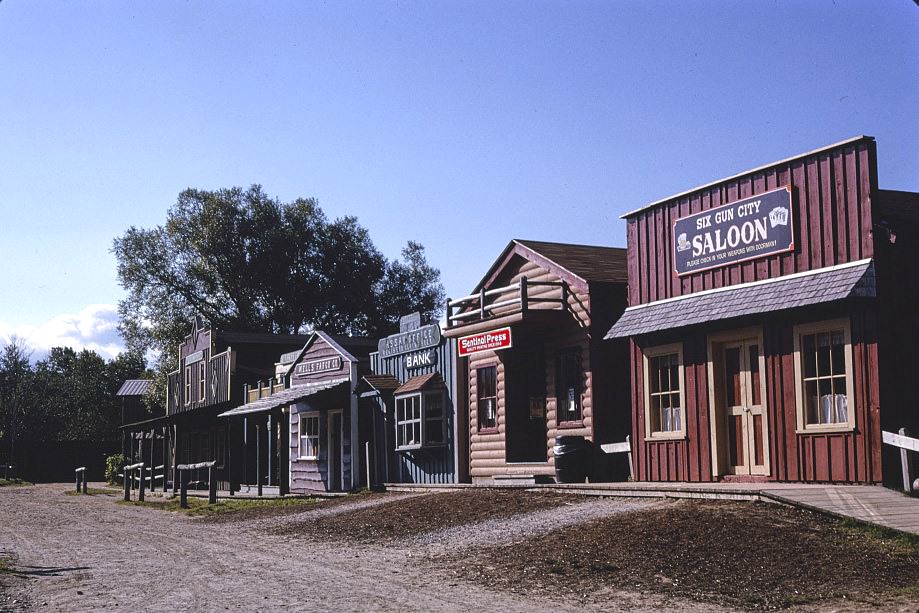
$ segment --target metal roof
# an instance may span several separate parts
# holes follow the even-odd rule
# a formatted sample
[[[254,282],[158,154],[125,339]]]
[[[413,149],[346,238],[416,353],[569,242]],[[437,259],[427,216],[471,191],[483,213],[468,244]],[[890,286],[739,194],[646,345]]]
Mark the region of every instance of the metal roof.
[[[152,383],[152,380],[138,379],[130,379],[125,381],[115,394],[117,396],[141,396],[147,393]]]
[[[783,310],[855,297],[875,297],[876,291],[873,260],[867,259],[840,265],[754,282],[709,290],[675,298],[629,307],[607,333],[606,339],[628,337],[742,316]]]
[[[289,388],[271,395],[237,407],[219,414],[218,417],[232,417],[268,411],[295,403],[317,393],[344,385],[349,383],[350,378],[341,378],[332,380],[301,385]]]

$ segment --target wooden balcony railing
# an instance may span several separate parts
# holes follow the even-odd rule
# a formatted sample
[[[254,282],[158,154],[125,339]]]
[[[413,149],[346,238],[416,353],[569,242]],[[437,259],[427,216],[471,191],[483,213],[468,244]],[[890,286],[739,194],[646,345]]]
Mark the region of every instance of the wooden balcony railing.
[[[272,379],[267,381],[260,381],[254,386],[245,385],[245,402],[250,403],[262,398],[270,396],[285,389],[284,382],[276,382]]]
[[[568,303],[568,287],[564,282],[535,282],[523,277],[516,283],[487,290],[483,288],[480,292],[454,300],[448,300],[446,308],[446,324],[448,328],[518,312],[524,313],[533,308],[542,308],[537,305],[550,304],[550,309],[566,310]],[[532,292],[530,288],[539,288],[538,292]]]

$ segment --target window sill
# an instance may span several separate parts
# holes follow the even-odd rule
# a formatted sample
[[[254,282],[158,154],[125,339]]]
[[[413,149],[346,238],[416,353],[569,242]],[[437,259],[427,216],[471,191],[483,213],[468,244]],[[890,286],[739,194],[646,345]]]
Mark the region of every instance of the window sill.
[[[803,429],[796,429],[796,435],[809,435],[841,433],[851,433],[855,431],[855,427],[853,425],[845,424],[839,425],[824,425],[807,427]]]
[[[648,442],[664,441],[685,440],[687,437],[685,432],[657,432],[646,435],[645,440]]]
[[[486,435],[491,434],[498,434],[500,430],[496,427],[493,428],[482,428],[478,429],[477,434],[482,434]]]
[[[557,424],[557,429],[576,429],[585,427],[583,421],[570,421],[568,422],[561,422]]]
[[[302,456],[295,459],[298,461],[318,461],[320,457],[316,456]]]

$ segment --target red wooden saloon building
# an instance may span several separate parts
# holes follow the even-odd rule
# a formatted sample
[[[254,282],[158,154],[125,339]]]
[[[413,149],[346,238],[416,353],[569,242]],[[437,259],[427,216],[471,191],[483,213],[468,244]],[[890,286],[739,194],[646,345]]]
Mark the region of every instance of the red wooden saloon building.
[[[628,432],[628,386],[616,384],[606,373],[628,370],[628,349],[625,343],[604,342],[602,337],[625,307],[626,265],[624,249],[521,240],[512,240],[469,296],[448,302],[445,337],[456,338],[460,369],[468,380],[470,477],[474,483],[551,481],[555,474],[554,444],[557,436],[583,437],[596,445],[625,439]],[[612,460],[596,453],[592,479],[609,479]]]
[[[876,143],[871,137],[858,137],[699,187],[626,214],[630,306],[609,332],[606,338],[631,340],[632,437],[637,479],[655,481],[771,480],[775,481],[878,482],[883,479],[881,431],[916,426],[919,413],[909,387],[919,365],[919,312],[916,308],[919,254],[919,194],[878,189]]]

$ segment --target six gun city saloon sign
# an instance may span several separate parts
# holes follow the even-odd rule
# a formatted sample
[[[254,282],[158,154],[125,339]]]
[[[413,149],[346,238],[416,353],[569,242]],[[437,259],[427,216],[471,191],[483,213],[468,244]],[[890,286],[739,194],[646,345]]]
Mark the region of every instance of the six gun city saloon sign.
[[[673,230],[675,271],[679,275],[684,275],[778,253],[794,250],[791,187],[787,186],[778,189],[681,218],[675,221]]]

